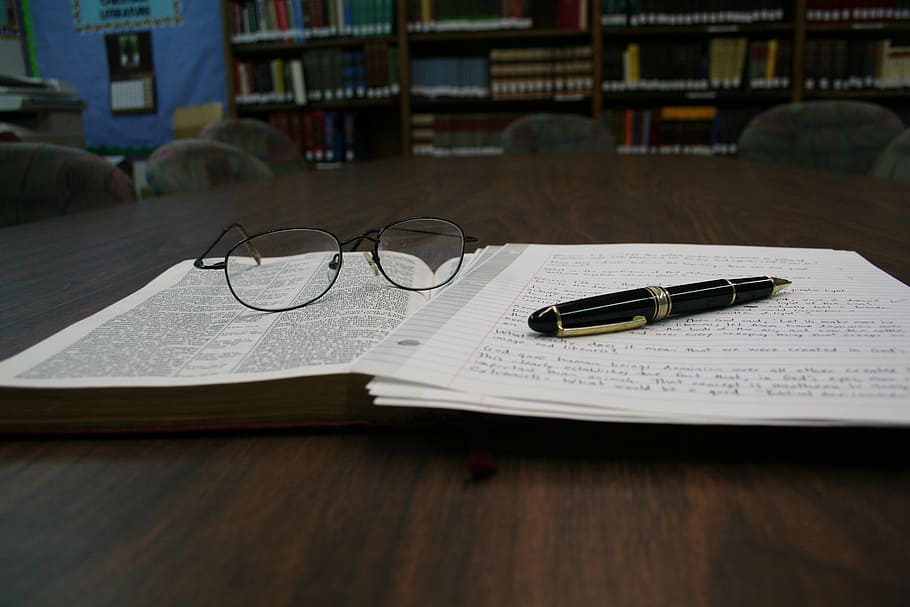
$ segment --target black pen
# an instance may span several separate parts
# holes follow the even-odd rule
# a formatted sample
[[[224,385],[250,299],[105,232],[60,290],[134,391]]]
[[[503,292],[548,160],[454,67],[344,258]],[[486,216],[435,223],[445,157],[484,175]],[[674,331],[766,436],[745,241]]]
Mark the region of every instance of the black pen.
[[[568,337],[613,332],[640,328],[647,323],[661,320],[671,315],[687,314],[722,308],[765,298],[777,293],[792,282],[785,279],[763,276],[759,277],[714,280],[670,287],[651,286],[560,303],[543,308],[531,314],[528,320],[529,327],[535,331],[561,337]]]

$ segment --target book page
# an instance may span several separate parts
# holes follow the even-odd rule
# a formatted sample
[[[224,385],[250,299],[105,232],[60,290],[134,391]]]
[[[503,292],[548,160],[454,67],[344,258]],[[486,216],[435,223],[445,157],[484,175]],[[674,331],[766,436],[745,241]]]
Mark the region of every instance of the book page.
[[[478,288],[472,293],[447,292],[417,313],[353,366],[356,371],[462,393],[459,398],[438,397],[449,406],[467,400],[489,412],[509,413],[506,398],[533,404],[539,414],[563,417],[614,419],[618,413],[675,420],[778,421],[818,420],[851,423],[910,423],[910,289],[851,251],[757,247],[672,245],[510,245],[500,252],[501,267],[490,261],[472,275]],[[577,298],[651,285],[669,286],[719,278],[774,275],[794,282],[775,297],[702,314],[672,317],[635,331],[574,338],[555,338],[531,332],[526,318],[538,308]],[[478,275],[489,269],[487,285]]]
[[[186,385],[250,381],[297,376],[348,372],[351,361],[378,342],[411,313],[427,302],[426,295],[396,288],[370,267],[362,253],[346,253],[343,267],[333,287],[319,300],[301,309],[278,313],[257,312],[240,304],[229,292],[223,271],[195,269],[190,259],[175,265],[139,291],[91,317],[72,326],[16,356],[0,363],[0,385],[42,387],[137,386]],[[386,263],[406,264],[408,260],[397,258]]]

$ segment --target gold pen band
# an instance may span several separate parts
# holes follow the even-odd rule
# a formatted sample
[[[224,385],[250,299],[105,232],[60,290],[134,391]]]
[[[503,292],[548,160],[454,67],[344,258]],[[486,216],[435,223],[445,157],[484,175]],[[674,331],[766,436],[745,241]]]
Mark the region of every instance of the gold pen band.
[[[649,291],[654,298],[655,311],[651,321],[658,321],[667,317],[672,312],[672,301],[669,292],[661,286],[649,286],[644,288]]]
[[[557,329],[556,336],[565,337],[582,336],[618,332],[641,328],[647,324],[648,320],[644,315],[635,315],[630,320],[575,328],[564,328],[558,306],[552,306],[551,309],[555,316]],[[672,312],[672,302],[669,292],[664,288],[657,286],[646,287],[654,299],[654,311],[651,321],[658,321],[664,319]]]

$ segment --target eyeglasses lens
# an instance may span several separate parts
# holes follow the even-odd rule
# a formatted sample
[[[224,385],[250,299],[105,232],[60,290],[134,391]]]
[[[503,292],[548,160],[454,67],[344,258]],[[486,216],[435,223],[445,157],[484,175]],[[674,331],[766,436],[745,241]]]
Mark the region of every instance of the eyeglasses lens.
[[[227,256],[226,273],[228,284],[235,296],[246,305],[262,310],[277,311],[306,305],[323,295],[333,284],[340,269],[340,249],[337,240],[328,233],[311,229],[288,229],[262,234],[235,246]]]
[[[378,247],[380,264],[388,279],[400,287],[419,290],[435,288],[451,280],[460,267],[464,248],[464,236],[461,230],[456,224],[441,219],[419,218],[402,221],[387,227],[381,234]],[[415,268],[413,261],[416,258],[424,263]]]

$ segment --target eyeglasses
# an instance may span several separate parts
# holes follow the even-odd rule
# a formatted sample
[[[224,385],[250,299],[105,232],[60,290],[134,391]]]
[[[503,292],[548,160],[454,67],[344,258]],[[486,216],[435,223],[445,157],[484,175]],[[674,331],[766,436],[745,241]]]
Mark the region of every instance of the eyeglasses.
[[[276,229],[250,236],[241,224],[235,223],[225,228],[215,241],[195,260],[194,266],[201,269],[224,270],[228,286],[234,297],[245,306],[259,311],[276,312],[301,308],[319,299],[333,286],[340,272],[344,258],[341,248],[353,244],[355,250],[366,241],[373,244],[372,250],[363,253],[376,274],[380,273],[395,287],[411,291],[426,291],[446,285],[454,278],[463,263],[465,242],[478,242],[474,237],[466,236],[460,227],[452,221],[433,217],[416,217],[401,220],[344,241],[328,231],[312,228],[288,228]],[[223,261],[208,264],[203,260],[231,230],[238,230],[244,237],[229,249]]]

